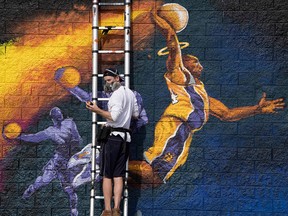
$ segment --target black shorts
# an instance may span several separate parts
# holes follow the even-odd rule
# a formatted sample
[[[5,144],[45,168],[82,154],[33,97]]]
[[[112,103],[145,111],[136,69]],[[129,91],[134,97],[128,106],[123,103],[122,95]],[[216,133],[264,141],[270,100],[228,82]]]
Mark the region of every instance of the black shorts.
[[[119,177],[125,177],[126,163],[129,153],[129,144],[128,142],[124,143],[124,141],[120,135],[116,136],[112,135],[108,137],[108,141],[104,144],[103,145],[100,154],[101,161],[100,162],[100,175],[108,178]]]

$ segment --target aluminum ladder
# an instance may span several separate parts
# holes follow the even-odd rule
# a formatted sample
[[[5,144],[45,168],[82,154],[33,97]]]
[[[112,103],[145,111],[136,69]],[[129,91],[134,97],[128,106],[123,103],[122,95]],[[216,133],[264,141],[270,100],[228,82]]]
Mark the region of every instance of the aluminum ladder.
[[[100,62],[99,55],[104,54],[124,54],[124,75],[125,87],[130,87],[130,66],[131,62],[130,58],[131,50],[131,0],[125,0],[122,2],[117,3],[113,2],[101,2],[98,0],[93,0],[92,13],[92,35],[93,39],[92,50],[92,99],[93,103],[103,100],[109,100],[106,98],[98,98],[97,94],[98,90],[98,78],[103,78],[103,74],[99,72],[99,64]],[[106,123],[98,121],[96,113],[92,113],[92,143],[91,174],[91,180],[90,203],[90,216],[94,216],[95,206],[95,200],[100,199],[104,200],[104,196],[96,196],[95,185],[96,184],[95,180],[96,176],[99,172],[99,169],[96,170],[96,149],[100,150],[100,146],[96,143],[97,126]],[[124,26],[99,26],[100,7],[111,6],[124,7]],[[99,37],[99,31],[106,31],[106,33],[111,30],[123,30],[124,38],[124,50],[102,50],[100,46],[101,41]],[[128,160],[126,166],[126,172],[124,181],[123,204],[123,215],[128,216],[128,186],[127,182],[128,176]]]

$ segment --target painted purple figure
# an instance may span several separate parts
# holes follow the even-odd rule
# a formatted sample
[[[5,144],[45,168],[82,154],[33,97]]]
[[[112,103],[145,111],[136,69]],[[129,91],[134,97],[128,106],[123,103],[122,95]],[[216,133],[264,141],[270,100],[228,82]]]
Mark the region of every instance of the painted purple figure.
[[[38,190],[44,186],[48,185],[52,180],[57,179],[59,180],[63,189],[68,195],[70,203],[71,216],[78,216],[77,205],[78,198],[71,184],[74,177],[72,172],[67,169],[67,165],[68,161],[73,154],[79,151],[82,140],[80,136],[76,125],[74,121],[70,118],[64,119],[61,110],[57,107],[55,107],[50,110],[50,116],[53,122],[53,126],[51,126],[46,129],[35,134],[22,134],[16,139],[22,140],[28,142],[38,143],[45,140],[49,140],[53,141],[56,145],[55,152],[53,156],[43,168],[43,174],[37,177],[34,183],[29,186],[24,192],[22,198],[27,199],[31,196]]]

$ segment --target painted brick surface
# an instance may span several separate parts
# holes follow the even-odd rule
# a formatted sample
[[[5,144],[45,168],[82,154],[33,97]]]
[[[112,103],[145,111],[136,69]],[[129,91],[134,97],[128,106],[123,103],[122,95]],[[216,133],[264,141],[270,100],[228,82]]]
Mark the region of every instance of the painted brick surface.
[[[135,17],[132,33],[134,49],[132,55],[131,88],[137,90],[142,96],[150,122],[135,134],[131,154],[131,160],[143,160],[143,153],[153,144],[155,126],[171,100],[163,75],[166,71],[166,56],[158,56],[157,52],[166,45],[165,39],[159,30],[148,17],[147,12],[156,7],[165,3],[177,3],[185,7],[189,13],[189,22],[186,28],[178,34],[179,42],[189,42],[190,46],[182,50],[183,54],[192,54],[198,57],[204,68],[201,78],[209,96],[217,98],[230,108],[241,106],[255,106],[265,91],[269,100],[288,96],[288,57],[287,53],[288,3],[284,0],[233,0],[154,1],[134,0],[132,6]],[[142,188],[129,185],[129,215],[162,216],[171,215],[202,216],[281,216],[288,215],[288,186],[287,175],[288,167],[287,136],[288,122],[287,109],[274,114],[256,116],[233,122],[224,122],[211,115],[202,129],[194,134],[187,161],[175,171],[167,183],[154,188],[144,184]],[[53,80],[53,73],[57,68],[70,65],[77,68],[81,76],[79,87],[91,93],[91,40],[92,2],[88,1],[49,0],[7,1],[0,1],[0,125],[2,129],[7,123],[20,120],[23,125],[23,132],[36,133],[52,125],[49,112],[52,107],[57,106],[61,109],[65,117],[71,117],[75,122],[83,141],[81,148],[91,142],[91,116],[84,104],[70,94]],[[1,137],[0,144],[1,169],[0,174],[0,215],[19,216],[62,216],[70,214],[69,199],[57,178],[39,190],[28,199],[22,199],[23,192],[40,175],[56,148],[52,141],[42,141],[37,143],[8,141]],[[77,188],[79,216],[89,215],[90,183]],[[113,48],[121,46],[121,37],[115,36],[105,42],[107,47]],[[95,205],[96,214],[100,215],[104,203],[97,201]],[[111,23],[120,22],[114,15],[118,13],[109,9],[109,16],[113,17]],[[110,64],[111,56],[105,56],[101,69]],[[124,66],[120,59],[116,59],[118,66]],[[138,12],[144,16],[135,16]],[[97,191],[102,189],[97,184]]]

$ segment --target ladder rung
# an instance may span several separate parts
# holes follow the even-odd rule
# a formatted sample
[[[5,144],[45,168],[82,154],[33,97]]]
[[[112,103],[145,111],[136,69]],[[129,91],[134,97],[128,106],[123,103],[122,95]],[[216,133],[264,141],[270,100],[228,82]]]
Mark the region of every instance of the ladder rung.
[[[104,196],[94,196],[95,199],[104,199]],[[128,196],[122,196],[121,198],[123,199],[124,198],[128,198]],[[93,197],[93,196],[92,195],[92,197]],[[113,197],[114,199],[114,196]]]
[[[103,3],[97,3],[101,6],[123,6],[126,4],[124,3],[118,3],[108,2],[110,3],[106,2],[101,2]]]
[[[105,75],[101,74],[92,74],[92,77],[102,77]],[[119,74],[120,77],[123,78],[126,76],[131,76],[128,74]],[[95,99],[96,101],[96,98]]]
[[[91,170],[91,172],[93,172],[97,174],[98,173],[100,173],[100,170]]]
[[[99,145],[95,145],[97,146],[92,146],[92,148],[101,149],[101,146]]]
[[[110,99],[108,98],[97,98],[98,101],[108,101]]]
[[[112,26],[114,27],[108,26],[101,26],[97,28],[100,30],[124,30],[125,28],[126,27],[118,26]]]
[[[98,121],[97,124],[100,125],[106,124],[108,122],[102,122]]]
[[[103,76],[102,72],[101,74],[92,74],[92,76],[97,77],[103,77]]]
[[[103,54],[110,54],[114,53],[117,54],[124,53],[124,50],[99,50],[98,53]]]

